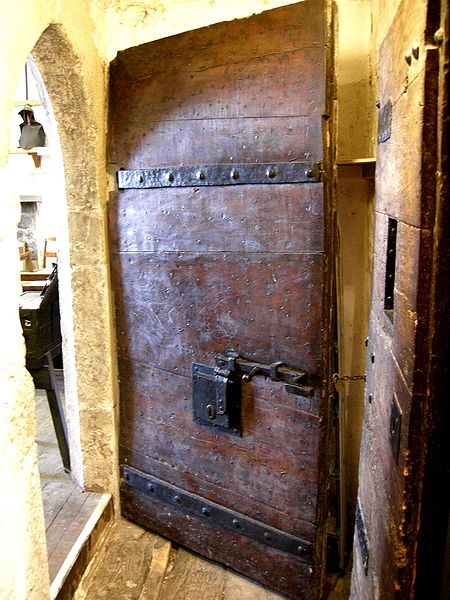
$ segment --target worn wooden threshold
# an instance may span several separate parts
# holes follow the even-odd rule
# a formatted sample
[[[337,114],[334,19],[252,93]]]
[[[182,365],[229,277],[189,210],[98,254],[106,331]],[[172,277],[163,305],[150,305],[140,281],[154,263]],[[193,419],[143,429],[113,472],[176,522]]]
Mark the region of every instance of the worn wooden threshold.
[[[74,600],[272,600],[288,600],[284,596],[270,590],[216,563],[201,557],[123,518],[119,517],[110,529],[85,572],[73,596],[65,596]],[[348,582],[341,581],[327,600],[348,600]]]
[[[109,530],[113,523],[114,515],[113,501],[111,494],[103,494],[94,510],[79,535],[50,585],[50,596],[51,600],[69,600],[73,598],[74,593],[80,582],[86,569],[97,551],[102,542],[107,536]]]

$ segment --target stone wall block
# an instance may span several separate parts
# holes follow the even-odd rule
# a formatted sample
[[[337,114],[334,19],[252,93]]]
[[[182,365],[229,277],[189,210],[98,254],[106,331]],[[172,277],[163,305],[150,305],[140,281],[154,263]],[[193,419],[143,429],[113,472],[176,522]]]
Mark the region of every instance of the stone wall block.
[[[76,267],[72,272],[73,311],[76,317],[74,321],[75,339],[75,355],[76,359],[78,392],[80,397],[80,408],[83,403],[82,398],[85,397],[85,405],[114,409],[111,401],[112,343],[112,332],[110,328],[107,300],[109,282],[107,266],[103,265],[94,267]],[[82,396],[80,392],[82,388],[84,392]]]
[[[70,210],[68,213],[68,223],[70,235],[70,261],[72,266],[78,267],[85,265],[90,267],[103,265],[108,262],[106,252],[106,245],[103,215],[100,210],[92,209],[76,211]]]

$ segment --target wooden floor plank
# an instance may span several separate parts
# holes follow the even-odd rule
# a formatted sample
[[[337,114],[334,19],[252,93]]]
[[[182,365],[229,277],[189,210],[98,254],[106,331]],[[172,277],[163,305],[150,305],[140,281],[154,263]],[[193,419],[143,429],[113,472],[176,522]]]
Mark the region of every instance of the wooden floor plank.
[[[171,547],[171,543],[167,540],[161,538],[155,545],[153,550],[150,567],[145,581],[143,586],[139,600],[159,600],[161,591],[169,562]]]
[[[61,534],[57,543],[49,554],[49,568],[50,580],[52,581],[58,572],[72,548],[75,540],[77,540],[87,522],[102,498],[102,494],[86,493],[77,494],[77,500],[80,509],[76,510],[76,504],[75,500],[67,515],[64,523],[54,523],[60,530]]]
[[[97,568],[91,572],[91,578],[89,582],[83,584],[86,591],[85,600],[139,600],[141,593],[150,565],[154,546],[161,538],[128,521],[120,519],[114,527],[107,544],[107,550]]]
[[[76,489],[72,481],[63,481],[56,479],[54,480],[47,480],[44,488],[43,489],[43,503],[46,526],[47,532],[54,521],[58,516],[71,495],[74,491]]]
[[[173,567],[162,587],[160,597],[161,600],[222,600],[224,587],[225,573],[225,569],[220,566],[205,559],[199,557],[184,549],[180,549],[177,554]]]
[[[223,600],[285,600],[286,597],[270,590],[242,576],[236,574],[230,571],[226,571]]]
[[[47,531],[47,546],[49,557],[59,542],[61,537],[63,537],[73,518],[77,516],[86,499],[86,494],[84,494],[77,488],[71,489],[71,491],[65,502],[54,519],[50,527]]]

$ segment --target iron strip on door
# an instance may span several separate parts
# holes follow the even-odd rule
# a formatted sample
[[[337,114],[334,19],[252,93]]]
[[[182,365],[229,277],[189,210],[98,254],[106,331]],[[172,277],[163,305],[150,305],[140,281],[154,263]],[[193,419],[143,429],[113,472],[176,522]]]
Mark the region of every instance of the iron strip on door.
[[[295,555],[298,559],[307,564],[312,564],[312,544],[304,539],[294,536],[215,503],[183,490],[164,481],[127,466],[122,466],[122,482],[128,486],[145,494],[166,505],[204,521],[209,521],[215,525],[287,553]]]
[[[281,163],[252,163],[205,165],[188,165],[169,167],[157,167],[146,169],[127,170],[123,169],[117,171],[117,183],[119,189],[143,189],[169,187],[215,186],[255,184],[294,183],[312,183],[321,181],[321,164],[316,162],[283,162]]]

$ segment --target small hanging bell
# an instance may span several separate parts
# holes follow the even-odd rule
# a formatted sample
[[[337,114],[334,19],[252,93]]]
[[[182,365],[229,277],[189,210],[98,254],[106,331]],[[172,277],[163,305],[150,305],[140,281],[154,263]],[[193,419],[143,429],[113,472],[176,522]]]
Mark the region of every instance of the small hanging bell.
[[[35,120],[33,110],[30,104],[25,104],[18,114],[22,117],[23,121],[20,125],[21,133],[19,141],[19,147],[26,149],[45,146],[46,138],[45,132],[43,126]]]

